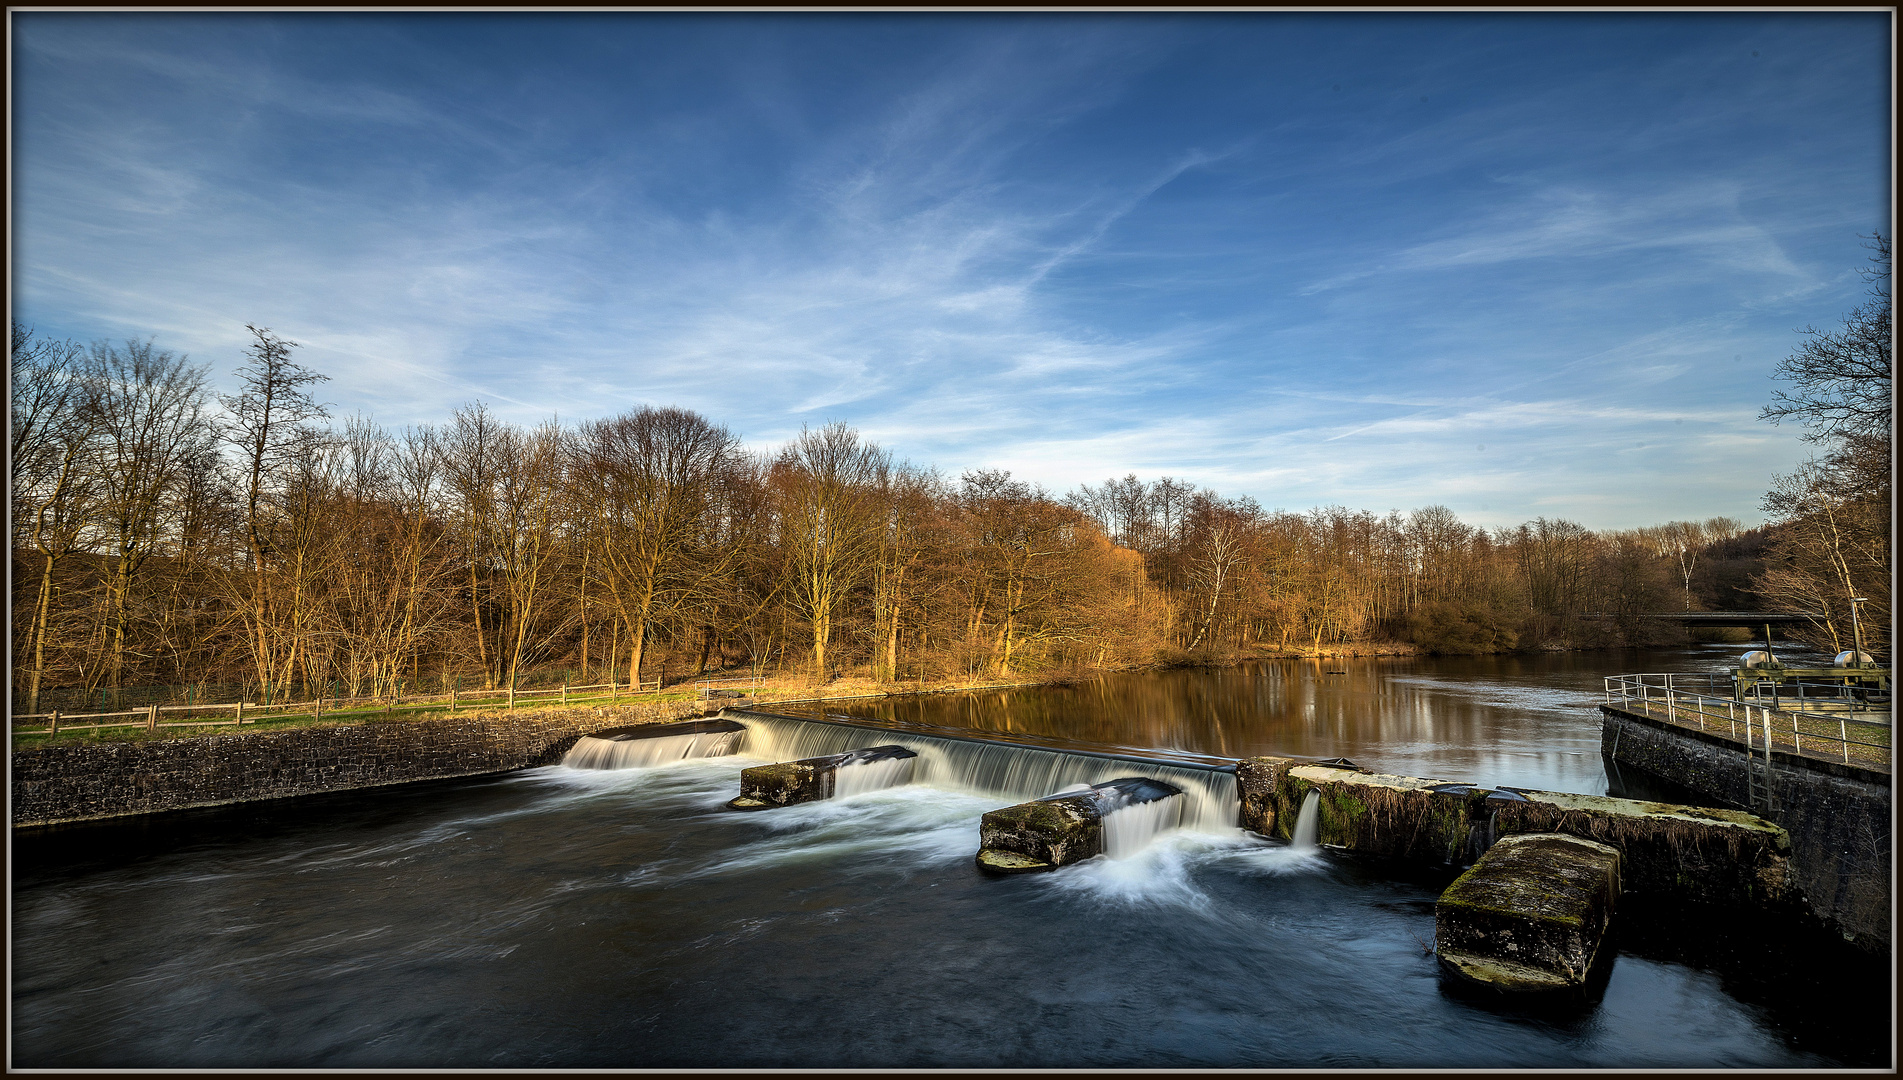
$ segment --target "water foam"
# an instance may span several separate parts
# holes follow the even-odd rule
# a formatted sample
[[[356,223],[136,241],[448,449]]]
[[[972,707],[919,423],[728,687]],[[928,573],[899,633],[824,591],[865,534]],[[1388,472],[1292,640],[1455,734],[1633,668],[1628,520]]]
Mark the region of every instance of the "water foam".
[[[1047,798],[1053,792],[1073,791],[1120,778],[1145,777],[1167,783],[1184,793],[1173,801],[1181,804],[1177,826],[1212,833],[1233,832],[1238,826],[1239,801],[1233,772],[959,739],[770,716],[727,713],[748,728],[738,752],[776,762],[824,756],[872,746],[899,743],[914,751],[912,783],[1015,803]],[[1142,828],[1138,819],[1131,820],[1132,828]],[[842,783],[847,770],[839,770]]]
[[[734,753],[743,731],[713,731],[649,738],[602,739],[584,735],[564,756],[562,765],[577,769],[616,770],[652,767],[690,759],[725,756]]]

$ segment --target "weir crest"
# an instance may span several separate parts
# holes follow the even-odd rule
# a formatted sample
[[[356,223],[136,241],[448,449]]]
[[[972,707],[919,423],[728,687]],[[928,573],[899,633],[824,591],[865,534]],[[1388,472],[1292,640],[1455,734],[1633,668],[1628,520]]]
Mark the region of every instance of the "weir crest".
[[[1146,776],[1182,789],[1181,807],[1180,827],[1204,831],[1232,830],[1239,825],[1234,772],[1212,768],[1135,760],[1105,753],[1045,749],[938,736],[758,714],[740,714],[736,717],[748,731],[734,752],[775,762],[811,758],[897,741],[916,752],[912,783],[1017,802],[1040,799],[1059,791],[1134,776]]]

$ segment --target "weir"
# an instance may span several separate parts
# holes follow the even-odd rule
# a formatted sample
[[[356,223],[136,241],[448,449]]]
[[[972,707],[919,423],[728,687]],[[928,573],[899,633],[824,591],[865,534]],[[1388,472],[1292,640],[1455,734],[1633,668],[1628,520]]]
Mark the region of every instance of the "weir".
[[[1109,749],[1048,749],[969,736],[916,732],[904,724],[865,724],[854,718],[805,718],[743,710],[724,710],[721,716],[744,723],[746,735],[734,752],[775,761],[815,758],[898,741],[918,755],[912,765],[912,783],[1017,802],[1042,799],[1055,793],[1124,778],[1151,778],[1181,790],[1183,798],[1169,801],[1181,803],[1180,827],[1204,831],[1232,830],[1239,825],[1235,764],[1223,761],[1172,760]]]
[[[649,767],[692,758],[718,757],[732,754],[746,729],[732,720],[712,719],[605,730],[581,737],[562,759],[562,765],[579,769],[610,770]]]

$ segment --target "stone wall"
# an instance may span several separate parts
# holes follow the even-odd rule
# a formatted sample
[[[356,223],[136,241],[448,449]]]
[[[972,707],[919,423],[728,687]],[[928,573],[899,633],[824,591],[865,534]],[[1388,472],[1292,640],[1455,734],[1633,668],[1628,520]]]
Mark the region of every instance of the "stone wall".
[[[158,741],[74,743],[13,751],[11,771],[11,811],[15,827],[106,818],[443,778],[486,774],[555,763],[581,735],[608,728],[672,721],[702,713],[697,703],[681,702],[608,707],[476,712],[420,721],[398,721],[214,735]]]
[[[1891,777],[1875,771],[1772,750],[1775,810],[1760,813],[1790,833],[1793,865],[1799,886],[1813,909],[1830,920],[1847,939],[1867,950],[1886,951],[1891,941]],[[1602,750],[1617,765],[1642,769],[1729,806],[1750,810],[1750,790],[1744,751],[1740,745],[1714,734],[1683,728],[1609,706],[1603,706]]]

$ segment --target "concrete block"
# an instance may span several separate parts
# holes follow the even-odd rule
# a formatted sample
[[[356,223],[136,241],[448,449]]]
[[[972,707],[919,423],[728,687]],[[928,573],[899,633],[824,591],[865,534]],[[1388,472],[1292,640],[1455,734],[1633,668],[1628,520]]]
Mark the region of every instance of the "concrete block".
[[[899,745],[888,745],[746,769],[742,770],[740,795],[728,803],[729,808],[743,810],[761,810],[829,799],[835,796],[838,784],[838,770],[843,767],[862,767],[878,762],[915,758],[916,753]]]
[[[1128,777],[1093,785],[1086,790],[1068,792],[989,812],[981,818],[981,846],[976,858],[979,868],[989,873],[1000,874],[1046,871],[1095,857],[1105,852],[1103,819],[1107,812],[1181,795],[1179,788],[1150,778]]]
[[[1464,978],[1507,992],[1539,992],[1582,987],[1598,956],[1622,885],[1620,852],[1608,845],[1551,832],[1503,837],[1443,893],[1436,906],[1436,953],[1446,966]]]

